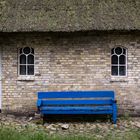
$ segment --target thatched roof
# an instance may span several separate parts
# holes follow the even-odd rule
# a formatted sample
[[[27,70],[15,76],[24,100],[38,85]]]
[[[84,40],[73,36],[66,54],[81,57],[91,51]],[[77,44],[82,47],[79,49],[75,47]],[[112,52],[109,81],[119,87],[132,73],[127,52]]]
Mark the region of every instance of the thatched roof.
[[[74,31],[97,30],[140,30],[140,0],[0,0],[0,31],[5,32],[31,31],[67,31],[65,32]]]

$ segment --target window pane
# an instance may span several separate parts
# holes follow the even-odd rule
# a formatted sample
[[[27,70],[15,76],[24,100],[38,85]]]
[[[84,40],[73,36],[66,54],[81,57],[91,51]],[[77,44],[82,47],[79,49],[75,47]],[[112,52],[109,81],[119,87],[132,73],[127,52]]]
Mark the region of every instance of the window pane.
[[[34,56],[32,55],[28,55],[28,64],[34,64]]]
[[[20,58],[20,64],[26,64],[26,56],[25,55],[21,55]]]
[[[27,66],[28,68],[28,75],[34,75],[34,65],[30,65],[32,66]]]
[[[123,56],[122,54],[119,58],[119,64],[125,64],[126,62],[124,54]]]
[[[112,66],[112,75],[117,76],[118,74],[118,66]]]
[[[118,56],[119,55],[122,53],[122,48],[118,47],[116,49],[115,47],[115,52]]]
[[[126,67],[124,66],[120,66],[119,69],[119,75],[121,76],[125,76],[126,74]]]
[[[20,65],[20,75],[26,75],[26,65]]]
[[[118,56],[117,55],[113,55],[112,58],[112,64],[118,64]]]
[[[29,47],[25,47],[23,50],[24,54],[29,54],[30,52],[30,48]]]

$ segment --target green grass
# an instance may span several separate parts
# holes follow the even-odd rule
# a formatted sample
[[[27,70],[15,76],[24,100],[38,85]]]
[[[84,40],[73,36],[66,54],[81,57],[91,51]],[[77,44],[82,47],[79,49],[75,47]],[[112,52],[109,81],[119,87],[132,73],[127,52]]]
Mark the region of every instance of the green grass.
[[[121,133],[114,130],[109,132],[105,137],[99,137],[99,133],[97,132],[93,132],[96,134],[94,134],[95,136],[92,135],[91,137],[90,134],[87,138],[87,136],[71,136],[65,135],[67,136],[62,136],[55,134],[50,135],[44,130],[37,129],[39,130],[35,130],[28,128],[23,129],[19,131],[18,129],[13,128],[9,127],[5,127],[1,126],[0,129],[0,140],[140,140],[140,129],[136,129],[130,130],[126,132]]]
[[[33,131],[32,129],[32,133],[30,129],[28,129],[20,131],[10,128],[6,127],[2,128],[0,128],[0,140],[87,140],[85,139],[89,140],[92,138],[88,138],[83,136],[60,136],[60,135],[58,136],[54,134],[55,135],[51,135],[47,134],[47,132],[40,130],[42,131]],[[97,139],[92,139],[95,140]]]

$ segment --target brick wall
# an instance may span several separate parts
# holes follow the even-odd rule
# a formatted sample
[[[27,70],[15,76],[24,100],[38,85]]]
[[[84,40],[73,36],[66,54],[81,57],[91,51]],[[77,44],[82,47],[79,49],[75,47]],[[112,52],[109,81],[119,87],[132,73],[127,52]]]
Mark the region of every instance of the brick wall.
[[[119,113],[129,112],[132,114],[136,114],[140,113],[140,36],[135,34],[97,34],[99,35],[93,34],[89,35],[81,34],[55,35],[43,34],[25,34],[18,34],[2,36],[3,38],[1,46],[3,51],[2,54],[2,94],[3,92],[2,100],[2,104],[3,110],[7,110],[28,112],[36,109],[36,91],[51,91],[74,90],[115,90],[119,106]],[[110,58],[111,54],[111,48],[115,47],[116,45],[120,45],[128,49],[128,73],[126,77],[111,77],[111,62]],[[26,77],[24,76],[18,76],[18,53],[18,48],[28,46],[33,47],[35,51],[35,76]]]

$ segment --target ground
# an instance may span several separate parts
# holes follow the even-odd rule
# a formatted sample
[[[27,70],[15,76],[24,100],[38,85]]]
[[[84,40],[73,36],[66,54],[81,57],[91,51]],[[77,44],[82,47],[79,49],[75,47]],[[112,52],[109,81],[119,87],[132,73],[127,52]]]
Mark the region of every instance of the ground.
[[[140,138],[140,118],[136,118],[124,117],[119,118],[117,124],[113,125],[110,121],[111,120],[106,120],[102,122],[98,120],[93,122],[46,122],[42,125],[42,121],[39,116],[34,117],[18,116],[6,114],[0,114],[0,139],[7,140],[15,140],[14,135],[20,139],[27,139],[27,137],[31,137],[28,139],[39,140],[43,140],[47,138],[48,136],[48,139],[68,139],[83,140],[87,139],[100,140],[106,139],[107,140],[109,139],[114,140],[131,140],[131,139],[135,140],[139,140]],[[35,136],[39,138],[31,138]]]

